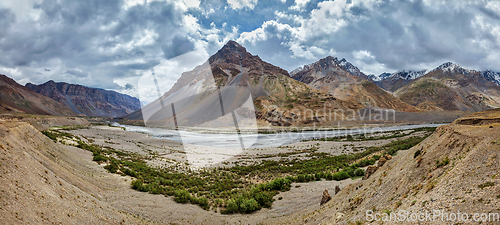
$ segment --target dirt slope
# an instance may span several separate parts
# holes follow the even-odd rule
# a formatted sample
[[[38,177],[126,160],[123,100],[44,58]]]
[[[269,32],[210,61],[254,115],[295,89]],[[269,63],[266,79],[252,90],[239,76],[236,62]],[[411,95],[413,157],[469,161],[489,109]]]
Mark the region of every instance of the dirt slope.
[[[486,213],[500,213],[500,110],[492,110],[474,114],[457,120],[452,124],[439,127],[434,134],[416,146],[408,150],[399,152],[393,159],[388,161],[366,180],[361,180],[343,189],[322,207],[311,213],[305,215],[301,214],[294,215],[288,223],[331,224],[348,224],[352,222],[366,222],[366,210],[372,210],[376,213],[391,212],[396,213],[400,210],[406,210],[411,213],[429,212],[433,210],[443,210],[447,212]]]
[[[54,143],[29,124],[22,122],[10,122],[0,121],[0,151],[1,155],[0,168],[0,220],[4,224],[50,224],[54,223],[73,224],[117,224],[123,222],[134,224],[144,222],[127,214],[120,212],[103,201],[99,194],[100,188],[82,179],[77,176],[77,168],[88,166],[83,159],[87,152],[69,152]]]

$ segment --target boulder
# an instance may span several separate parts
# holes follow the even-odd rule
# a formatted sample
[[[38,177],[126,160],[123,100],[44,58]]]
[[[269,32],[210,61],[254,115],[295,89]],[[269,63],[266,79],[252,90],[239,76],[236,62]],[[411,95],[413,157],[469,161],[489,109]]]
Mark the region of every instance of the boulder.
[[[331,200],[331,197],[326,189],[323,191],[323,195],[321,200],[320,205],[321,206],[326,203],[330,200]]]
[[[381,167],[386,163],[387,159],[385,156],[385,155],[381,157],[380,158],[377,164],[378,167]]]
[[[377,166],[370,166],[372,165],[368,166],[368,168],[366,169],[364,177],[363,176],[362,180],[365,180],[369,178],[378,168]],[[382,157],[381,158],[382,160]]]
[[[336,186],[335,187],[335,196],[340,190],[340,189],[338,185]]]

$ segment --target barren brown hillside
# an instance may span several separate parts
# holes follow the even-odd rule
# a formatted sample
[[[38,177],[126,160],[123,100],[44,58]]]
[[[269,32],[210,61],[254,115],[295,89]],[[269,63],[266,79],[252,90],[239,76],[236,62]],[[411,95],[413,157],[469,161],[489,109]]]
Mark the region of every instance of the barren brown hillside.
[[[411,213],[430,212],[434,210],[442,210],[446,212],[481,213],[500,213],[500,110],[493,110],[474,114],[458,120],[449,125],[439,127],[434,134],[416,146],[408,150],[399,152],[393,159],[388,161],[366,180],[361,180],[343,189],[326,204],[312,213],[305,215],[295,215],[292,220],[286,223],[335,224],[365,223],[367,209],[382,214],[405,210]],[[484,222],[481,224],[499,224],[495,222],[489,223]],[[428,224],[440,224],[435,221]]]
[[[5,114],[13,114],[24,113],[48,115],[57,115],[72,116],[77,115],[72,110],[65,105],[50,98],[37,93],[19,84],[12,79],[4,75],[0,74],[0,113]]]

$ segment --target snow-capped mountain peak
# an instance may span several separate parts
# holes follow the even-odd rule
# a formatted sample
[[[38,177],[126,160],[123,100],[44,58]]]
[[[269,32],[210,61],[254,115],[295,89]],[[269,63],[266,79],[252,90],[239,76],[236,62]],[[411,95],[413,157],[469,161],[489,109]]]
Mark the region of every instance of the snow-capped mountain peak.
[[[299,66],[299,67],[290,72],[290,76],[292,76],[297,73],[303,70],[304,68]]]
[[[489,70],[485,70],[487,71],[482,71],[481,73],[486,79],[495,83],[498,85],[500,85],[500,72],[496,72]]]
[[[444,72],[456,72],[461,73],[467,75],[471,72],[471,70],[463,68],[463,67],[456,63],[449,62],[445,62],[447,63],[444,63],[433,70],[431,71],[441,70]]]
[[[418,78],[426,74],[429,71],[424,69],[425,70],[415,71],[410,71],[404,70],[398,71],[394,73],[383,73],[378,76],[378,78],[379,80],[372,79],[376,81],[386,80],[389,79],[396,79],[413,80]]]
[[[408,71],[404,70],[393,73],[391,76],[392,79],[397,79],[412,80],[416,79],[426,74],[427,72],[427,70],[423,69],[425,70],[415,71]]]
[[[364,74],[355,66],[349,62],[344,58],[342,58],[338,63],[340,67],[348,72],[353,75],[358,76],[363,76]]]
[[[371,74],[367,75],[367,76],[374,81],[381,81],[382,80],[379,76],[372,74]]]
[[[349,62],[344,58],[340,60],[338,60],[338,58],[332,56],[328,56],[328,57],[321,59],[318,61],[314,63],[309,64],[302,67],[299,67],[290,72],[290,75],[293,76],[296,74],[302,72],[300,71],[305,71],[315,67],[321,67],[325,68],[330,67],[335,67],[340,68],[355,76],[365,76],[363,72],[362,72],[355,66]]]

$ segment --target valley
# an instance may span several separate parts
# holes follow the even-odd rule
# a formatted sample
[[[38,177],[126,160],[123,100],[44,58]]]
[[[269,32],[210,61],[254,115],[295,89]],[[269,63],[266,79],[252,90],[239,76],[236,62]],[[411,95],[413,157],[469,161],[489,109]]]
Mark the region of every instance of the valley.
[[[0,178],[3,179],[1,189],[12,194],[1,198],[2,209],[8,209],[8,213],[4,214],[3,221],[45,222],[50,221],[82,221],[82,215],[73,210],[93,209],[97,207],[99,211],[84,211],[84,216],[91,216],[99,223],[106,221],[124,221],[128,223],[169,222],[176,221],[180,223],[219,223],[223,221],[234,224],[237,220],[254,221],[250,223],[278,221],[288,215],[315,209],[319,203],[319,194],[325,188],[334,193],[335,186],[343,187],[360,179],[337,178],[327,171],[339,170],[318,161],[324,160],[331,161],[344,154],[359,155],[347,161],[352,163],[363,157],[385,151],[386,145],[411,138],[420,138],[430,134],[424,130],[409,134],[411,130],[405,131],[395,138],[390,137],[396,133],[391,132],[378,135],[389,137],[370,141],[359,140],[353,141],[307,141],[284,146],[252,149],[247,150],[218,165],[199,170],[192,171],[185,151],[179,143],[164,140],[106,125],[73,125],[50,129],[43,135],[28,124],[14,119],[2,121],[3,131],[2,149],[11,153],[5,153],[3,165],[15,164],[14,157],[20,154],[28,158],[18,162],[19,175]],[[209,173],[203,176],[228,173],[237,186],[248,187],[278,180],[293,175],[296,180],[277,190],[268,192],[273,200],[270,205],[250,214],[220,214],[228,207],[229,201],[223,197],[219,204],[216,199],[208,197],[209,208],[205,209],[191,198],[191,204],[176,203],[175,193],[159,195],[145,183],[133,190],[135,177],[125,174],[121,163],[116,171],[110,168],[114,160],[101,161],[95,154],[97,148],[100,155],[118,160],[131,160],[131,162],[144,162],[147,167],[155,170],[163,168],[174,174],[177,170],[195,180],[198,174]],[[17,208],[29,202],[36,204],[50,204],[44,201],[54,201],[56,197],[65,202],[73,204],[80,204],[87,202],[83,209],[73,208],[61,209],[59,214],[50,213],[48,218],[42,208],[38,207],[26,212]],[[39,161],[33,170],[26,170],[31,163],[24,164],[30,160]],[[308,166],[304,172],[297,168],[317,162],[317,168]],[[291,170],[282,170],[280,164],[292,166]],[[142,181],[145,177],[139,171],[135,171],[137,177]],[[25,181],[26,176],[32,176],[29,186]],[[37,185],[44,186],[36,189],[36,195],[33,188]],[[87,144],[78,144],[74,141],[80,140]],[[369,164],[374,161],[362,161]],[[202,186],[210,185],[210,181]],[[374,148],[369,152],[365,149]]]
[[[82,120],[76,124],[68,124],[69,120],[59,119],[59,126],[40,132],[27,123],[15,118],[3,118],[1,127],[3,159],[0,168],[5,175],[0,177],[2,196],[0,202],[3,212],[1,221],[40,223],[64,221],[83,221],[90,217],[96,223],[122,223],[126,224],[149,223],[214,224],[246,222],[251,224],[294,223],[325,223],[348,224],[354,221],[364,221],[364,210],[375,210],[389,213],[394,210],[448,206],[445,192],[453,191],[464,197],[454,201],[453,208],[466,211],[479,206],[484,212],[494,212],[499,207],[494,194],[498,188],[495,170],[496,153],[500,115],[494,110],[474,114],[437,128],[422,128],[304,141],[282,146],[246,149],[217,164],[201,167],[195,167],[188,148],[177,142],[153,137],[149,134],[128,131],[124,128],[99,123],[89,124]],[[327,189],[333,199],[320,207],[321,193]],[[446,180],[461,179],[461,189]],[[372,174],[366,175],[369,167],[379,168]],[[30,210],[20,210],[28,204]],[[45,210],[44,206],[51,206],[51,211]],[[353,202],[346,199],[361,199]],[[40,123],[49,120],[41,118]],[[464,172],[478,177],[467,176]]]
[[[0,224],[69,224],[268,225],[377,225],[408,224],[499,225],[500,218],[500,0],[469,1],[305,0],[260,1],[256,0],[132,0],[98,1],[44,0],[2,0],[0,4]]]

